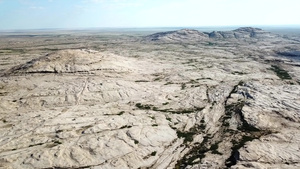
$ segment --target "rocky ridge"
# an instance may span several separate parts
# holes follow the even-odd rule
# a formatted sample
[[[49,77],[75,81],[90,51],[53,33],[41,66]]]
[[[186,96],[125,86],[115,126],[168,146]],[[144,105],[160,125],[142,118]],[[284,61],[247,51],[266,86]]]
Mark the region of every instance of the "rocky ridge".
[[[199,41],[208,39],[209,37],[207,34],[200,32],[196,30],[188,29],[183,29],[176,31],[162,32],[156,33],[145,37],[146,40],[157,41],[194,41]]]
[[[196,30],[190,29],[184,29],[176,31],[162,32],[153,34],[145,37],[146,42],[147,41],[158,41],[165,42],[163,41],[169,42],[173,41],[174,42],[190,42],[201,41],[211,39],[235,39],[239,40],[252,38],[258,39],[275,38],[279,36],[258,28],[247,27],[243,27],[235,30],[229,31],[214,31],[209,33],[205,32],[201,32]]]

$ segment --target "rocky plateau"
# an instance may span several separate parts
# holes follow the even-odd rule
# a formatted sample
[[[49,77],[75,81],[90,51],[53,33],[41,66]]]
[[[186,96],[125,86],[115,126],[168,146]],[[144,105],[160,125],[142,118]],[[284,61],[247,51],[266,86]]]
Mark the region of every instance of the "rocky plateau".
[[[159,169],[183,168],[192,169],[230,168],[237,169],[255,168],[264,169],[300,169],[300,63],[294,58],[299,56],[300,46],[300,35],[297,39],[268,32],[258,28],[243,27],[232,31],[214,31],[210,33],[188,29],[150,34],[119,34],[70,32],[11,34],[0,35],[0,168],[7,169],[39,168],[48,169],[84,168],[101,169],[144,169],[148,168]]]

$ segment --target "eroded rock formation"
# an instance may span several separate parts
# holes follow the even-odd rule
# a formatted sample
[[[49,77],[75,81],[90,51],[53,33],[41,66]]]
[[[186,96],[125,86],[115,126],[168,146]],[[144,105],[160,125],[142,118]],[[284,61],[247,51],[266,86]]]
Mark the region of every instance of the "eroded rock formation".
[[[300,168],[300,134],[299,130],[300,94],[300,68],[296,62],[276,57],[277,46],[283,48],[289,46],[291,40],[280,37],[281,42],[275,43],[277,36],[255,28],[241,28],[230,32],[215,32],[208,34],[192,30],[183,30],[156,34],[145,37],[154,39],[158,43],[151,43],[125,40],[117,45],[113,43],[104,51],[85,49],[75,49],[61,50],[35,57],[19,65],[12,65],[1,74],[0,83],[0,167],[5,168],[195,168]],[[253,41],[235,42],[227,39],[253,38]],[[174,42],[190,41],[190,43],[164,43],[170,40]],[[216,38],[226,38],[221,42]]]

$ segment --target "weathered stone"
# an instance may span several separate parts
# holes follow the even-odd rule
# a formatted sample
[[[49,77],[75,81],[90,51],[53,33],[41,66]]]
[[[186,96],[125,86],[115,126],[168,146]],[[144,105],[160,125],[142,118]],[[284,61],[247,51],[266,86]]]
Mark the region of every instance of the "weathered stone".
[[[4,66],[0,79],[0,168],[150,168],[299,168],[300,160],[299,146],[300,136],[299,127],[300,97],[300,70],[299,63],[286,59],[277,58],[277,49],[297,49],[298,41],[271,34],[260,29],[247,27],[229,31],[219,31],[208,33],[185,29],[177,31],[158,33],[141,38],[137,36],[131,37],[119,35],[120,39],[116,40],[114,36],[99,42],[92,36],[81,36],[82,42],[68,46],[66,50],[60,50],[46,54],[41,52],[40,45],[50,45],[38,39],[31,39],[34,46],[30,47],[32,55],[12,55],[6,54],[8,66]],[[0,39],[1,44],[5,44],[7,39]],[[71,49],[82,47],[87,49]]]

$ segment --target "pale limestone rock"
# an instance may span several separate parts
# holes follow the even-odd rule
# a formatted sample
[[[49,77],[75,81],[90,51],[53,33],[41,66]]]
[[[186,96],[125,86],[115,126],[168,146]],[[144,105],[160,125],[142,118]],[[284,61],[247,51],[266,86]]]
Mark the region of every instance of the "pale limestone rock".
[[[152,35],[142,40],[107,40],[99,51],[86,49],[62,50],[37,57],[37,53],[30,56],[13,56],[25,61],[19,65],[5,66],[5,71],[0,73],[0,168],[97,168],[101,169],[138,168],[223,168],[227,167],[236,168],[299,168],[300,161],[299,148],[299,118],[300,106],[299,67],[297,63],[284,59],[278,60],[275,49],[292,43],[294,48],[299,42],[283,38],[255,28],[243,28],[226,32],[215,32],[211,35],[192,30],[183,30]],[[291,75],[292,79],[281,79],[270,65],[276,65],[285,70]],[[231,165],[230,160],[233,147],[237,147],[238,159]],[[157,39],[155,43],[146,42],[147,38]]]

